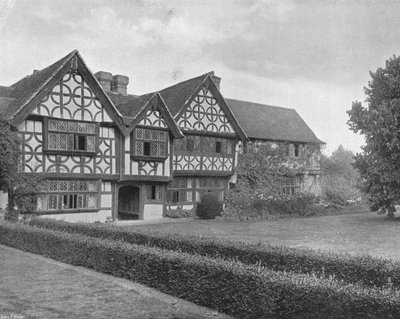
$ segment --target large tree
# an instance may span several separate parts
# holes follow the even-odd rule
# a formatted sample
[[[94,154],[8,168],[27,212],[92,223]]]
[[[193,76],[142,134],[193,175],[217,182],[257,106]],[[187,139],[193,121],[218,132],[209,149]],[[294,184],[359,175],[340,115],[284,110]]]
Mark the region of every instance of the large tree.
[[[365,142],[361,152],[355,155],[355,165],[363,179],[362,189],[367,194],[373,210],[378,210],[391,216],[395,210],[394,206],[400,202],[400,58],[395,56],[386,62],[385,68],[378,68],[376,72],[370,72],[371,79],[364,89],[367,96],[365,107],[360,101],[353,102],[352,109],[348,111],[350,118],[348,122],[351,130],[364,136]]]

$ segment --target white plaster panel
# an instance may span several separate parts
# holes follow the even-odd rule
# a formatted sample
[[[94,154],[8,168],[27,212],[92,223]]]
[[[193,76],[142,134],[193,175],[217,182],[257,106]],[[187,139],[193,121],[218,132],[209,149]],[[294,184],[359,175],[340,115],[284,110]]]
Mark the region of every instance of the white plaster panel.
[[[159,219],[163,217],[163,205],[161,204],[158,205],[154,204],[145,204],[144,207],[144,220],[155,219]]]
[[[101,197],[101,207],[112,207],[112,195],[110,194],[102,194]]]

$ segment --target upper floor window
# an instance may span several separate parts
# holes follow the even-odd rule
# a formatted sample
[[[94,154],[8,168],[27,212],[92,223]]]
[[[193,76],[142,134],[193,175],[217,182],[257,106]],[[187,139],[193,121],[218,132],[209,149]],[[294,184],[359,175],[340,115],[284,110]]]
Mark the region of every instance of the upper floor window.
[[[47,135],[45,131],[45,136],[47,136],[46,149],[47,151],[68,152],[81,152],[96,153],[98,142],[98,124],[90,122],[72,121],[53,119],[47,119],[47,125],[44,125]]]
[[[167,150],[168,132],[164,130],[160,130],[140,128],[136,128],[133,133],[132,136],[131,155],[137,157],[156,158],[165,159],[168,154]]]
[[[286,156],[289,156],[298,157],[302,156],[303,146],[302,144],[286,144]]]
[[[213,156],[218,154],[223,155],[228,155],[233,156],[233,151],[234,143],[232,139],[215,137],[207,136],[191,135],[187,135],[184,139],[178,139],[174,140],[174,152],[177,153],[186,152],[196,153],[196,155],[200,155],[200,154]]]

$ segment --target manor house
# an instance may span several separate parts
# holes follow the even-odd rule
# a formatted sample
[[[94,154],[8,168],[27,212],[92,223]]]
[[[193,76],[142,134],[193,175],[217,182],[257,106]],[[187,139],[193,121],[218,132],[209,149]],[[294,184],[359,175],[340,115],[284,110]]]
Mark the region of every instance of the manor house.
[[[178,83],[158,91],[138,96],[128,93],[129,77],[102,71],[92,74],[79,53],[75,50],[43,70],[37,71],[9,86],[0,86],[0,114],[17,129],[22,142],[22,159],[19,171],[44,176],[46,184],[37,203],[38,213],[54,218],[76,221],[98,221],[126,219],[153,219],[163,217],[168,209],[180,208],[194,209],[204,193],[211,191],[219,194],[221,201],[228,186],[235,182],[235,167],[239,152],[251,149],[262,143],[288,143],[288,156],[304,156],[307,146],[323,144],[301,118],[295,110],[224,98],[220,90],[220,79],[212,72]],[[320,170],[316,159],[306,173],[289,179],[282,187],[285,193],[306,192],[320,193]],[[318,150],[311,155],[318,158]]]

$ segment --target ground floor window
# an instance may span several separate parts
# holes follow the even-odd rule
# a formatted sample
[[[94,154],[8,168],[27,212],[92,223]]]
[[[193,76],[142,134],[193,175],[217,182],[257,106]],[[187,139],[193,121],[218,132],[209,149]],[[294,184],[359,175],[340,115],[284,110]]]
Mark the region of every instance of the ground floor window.
[[[283,194],[291,195],[294,194],[299,193],[301,189],[302,177],[301,175],[298,175],[294,177],[286,177],[282,184],[282,190]]]
[[[145,190],[146,198],[147,202],[161,202],[163,198],[162,197],[162,186],[160,185],[145,185]]]
[[[93,209],[98,208],[99,188],[98,181],[68,180],[49,180],[46,184],[46,189],[40,196],[38,203],[38,211],[66,210]]]
[[[207,192],[213,192],[218,193],[221,201],[223,200],[225,191],[227,188],[228,179],[221,177],[174,177],[172,181],[169,183],[167,193],[167,201],[169,204],[188,203],[192,203],[200,202],[203,194]]]

